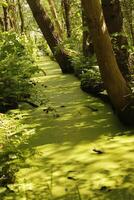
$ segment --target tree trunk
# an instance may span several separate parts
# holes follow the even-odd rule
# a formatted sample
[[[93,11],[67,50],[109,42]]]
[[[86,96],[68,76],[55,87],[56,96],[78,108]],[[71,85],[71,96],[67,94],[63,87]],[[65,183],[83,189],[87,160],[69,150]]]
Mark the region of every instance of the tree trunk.
[[[123,17],[119,0],[102,0],[102,6],[105,19],[108,30],[110,34],[116,34],[112,36],[112,41],[114,52],[116,57],[117,63],[123,76],[126,80],[129,80],[130,78],[129,63],[128,65],[129,54],[127,48],[128,44],[127,39],[126,37],[122,35],[123,25]]]
[[[4,21],[4,31],[8,31],[8,7],[4,6],[3,7],[3,11],[4,19],[3,17]]]
[[[8,17],[10,21],[10,27],[13,28],[17,33],[17,22],[16,24],[17,20],[16,13],[15,1],[13,0],[6,0],[8,4],[8,14],[9,16]]]
[[[109,32],[111,35],[111,33],[120,32],[122,31],[123,22],[123,18],[121,10],[121,8],[119,0],[102,0],[102,6],[105,19],[106,24]]]
[[[27,0],[27,2],[29,5],[32,11],[34,17],[42,32],[56,60],[60,66],[63,73],[69,73],[73,72],[73,70],[69,56],[60,45],[60,41],[59,37],[55,35],[54,31],[54,27],[41,4],[40,5],[40,0]]]
[[[22,9],[21,5],[20,0],[16,0],[18,1],[18,7],[19,13],[21,24],[21,34],[23,34],[24,30],[24,19],[22,11]]]
[[[55,26],[60,37],[61,39],[62,37],[62,33],[63,31],[59,22],[56,9],[54,0],[48,0],[50,7],[51,12],[53,16],[55,24]]]
[[[0,16],[0,22],[1,30],[4,31],[4,25],[3,20]]]
[[[62,5],[64,14],[65,24],[66,24],[67,36],[69,39],[71,36],[71,28],[70,13],[70,0],[62,0]]]
[[[13,30],[17,31],[16,18],[15,4],[14,0],[6,0],[7,6],[3,6],[4,20],[4,30],[7,31],[11,29],[15,29]]]
[[[113,51],[111,42],[104,18],[103,13],[100,2],[99,0],[82,0],[83,5],[87,16],[89,29],[91,32],[94,46],[99,66],[102,78],[106,89],[112,103],[118,115],[123,122],[127,124],[132,124],[134,121],[134,112],[131,106],[133,102],[131,98],[132,93],[130,88],[129,88],[118,67],[115,56]]]
[[[89,30],[88,29],[87,21],[83,8],[82,4],[81,6],[82,10],[82,18],[83,32],[83,38],[82,45],[83,51],[83,55],[86,57],[90,56],[94,54],[94,48],[92,42],[92,41]]]

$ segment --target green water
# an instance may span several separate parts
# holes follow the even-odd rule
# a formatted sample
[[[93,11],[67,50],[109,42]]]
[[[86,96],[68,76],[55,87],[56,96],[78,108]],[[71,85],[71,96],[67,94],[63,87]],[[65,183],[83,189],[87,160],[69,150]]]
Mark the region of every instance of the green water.
[[[9,126],[9,120],[5,119],[8,124],[8,134],[12,135],[21,132],[21,135],[16,136],[16,149],[23,152],[25,160],[19,160],[13,161],[19,163],[19,170],[16,174],[16,182],[8,186],[15,192],[4,192],[4,198],[1,194],[1,199],[8,200],[8,199],[23,200],[73,200],[134,200],[134,134],[132,129],[128,129],[122,126],[108,105],[93,97],[81,91],[79,86],[80,82],[72,75],[62,75],[57,64],[47,57],[40,59],[39,63],[40,67],[46,72],[47,76],[43,76],[41,73],[33,79],[38,80],[37,88],[38,92],[37,94],[43,102],[39,108],[34,109],[27,105],[22,105],[19,110],[12,111],[9,115],[12,117],[12,122]],[[92,149],[102,150],[103,154],[98,154]],[[99,111],[94,111],[87,106],[89,105]],[[21,141],[21,137],[26,139]],[[9,143],[10,138],[8,137]]]

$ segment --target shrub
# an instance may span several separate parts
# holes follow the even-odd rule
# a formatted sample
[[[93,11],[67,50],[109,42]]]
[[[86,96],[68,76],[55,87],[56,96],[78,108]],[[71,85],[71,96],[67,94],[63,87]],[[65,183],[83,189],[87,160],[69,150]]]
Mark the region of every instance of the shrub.
[[[104,89],[103,83],[100,75],[99,69],[95,67],[93,67],[93,68],[89,70],[84,74],[81,77],[81,88],[85,91],[91,93],[95,95],[103,91]]]
[[[74,67],[74,71],[75,75],[79,78],[81,78],[81,75],[85,73],[90,69],[91,69],[93,65],[96,65],[96,60],[95,56],[88,58],[90,57],[85,57],[82,55],[78,55],[72,58],[72,63]]]
[[[34,73],[38,71],[38,67],[36,65],[32,56],[32,53],[28,51],[28,49],[24,43],[22,42],[22,38],[18,37],[19,36],[14,33],[10,32],[9,33],[5,32],[7,33],[0,33],[0,95],[1,105],[6,104],[13,102],[17,102],[19,100],[29,96],[32,86],[32,82],[30,82],[30,80]]]

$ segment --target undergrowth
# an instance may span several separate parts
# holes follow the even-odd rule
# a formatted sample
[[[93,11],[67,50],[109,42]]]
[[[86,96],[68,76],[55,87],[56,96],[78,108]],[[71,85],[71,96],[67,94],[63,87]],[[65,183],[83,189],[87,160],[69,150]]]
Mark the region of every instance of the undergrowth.
[[[24,36],[19,36],[15,33],[10,32],[6,32],[4,33],[0,33],[0,108],[1,112],[7,105],[15,104],[12,106],[14,107],[18,106],[14,103],[20,100],[21,100],[29,97],[30,95],[31,90],[33,87],[33,83],[34,82],[30,81],[32,77],[35,73],[39,71],[39,69],[33,57],[34,51],[33,53],[32,46],[29,47],[28,43],[26,42],[29,42],[24,39]]]

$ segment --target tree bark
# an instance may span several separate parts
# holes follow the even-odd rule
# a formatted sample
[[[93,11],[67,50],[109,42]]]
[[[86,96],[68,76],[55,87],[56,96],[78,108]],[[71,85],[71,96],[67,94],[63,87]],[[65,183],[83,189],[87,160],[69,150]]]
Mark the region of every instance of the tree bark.
[[[48,0],[50,7],[51,12],[54,18],[55,25],[57,29],[58,35],[59,33],[60,38],[62,38],[62,33],[63,31],[59,22],[56,9],[54,0]]]
[[[4,31],[4,25],[3,20],[0,16],[0,22],[1,30]]]
[[[111,33],[120,32],[122,31],[123,22],[123,18],[121,10],[121,8],[119,0],[102,0],[102,6],[105,19],[106,24],[109,32],[111,35]]]
[[[15,4],[14,0],[6,0],[7,6],[3,6],[4,21],[3,19],[4,23],[4,31],[9,31],[7,30],[13,29],[17,32],[16,17]]]
[[[129,88],[118,67],[115,56],[113,51],[111,42],[110,38],[105,21],[100,1],[98,0],[82,0],[82,2],[88,21],[89,30],[91,31],[94,46],[102,78],[109,97],[119,117],[122,121],[123,122],[127,124],[133,124],[134,120],[134,111],[132,107],[133,102],[131,98],[132,93],[130,88]]]
[[[127,39],[126,37],[122,35],[123,27],[123,17],[121,9],[120,1],[118,0],[102,0],[102,6],[105,19],[108,30],[110,34],[113,34],[112,38],[112,42],[114,51],[116,57],[117,63],[124,78],[128,81],[130,78],[129,63],[128,65],[129,54],[127,49],[128,43]]]
[[[70,12],[70,0],[62,0],[62,5],[64,12],[64,16],[66,27],[67,33],[67,37],[70,38],[71,36],[71,27]]]
[[[8,7],[3,6],[3,12],[4,18],[3,16],[4,22],[4,31],[8,31]]]
[[[56,36],[54,32],[54,27],[49,17],[48,17],[46,12],[40,3],[40,0],[27,0],[27,2],[29,5],[32,11],[34,17],[42,32],[53,54],[61,69],[63,73],[69,73],[73,72],[73,70],[71,62],[69,58],[69,56],[60,45],[60,40],[57,34]]]
[[[86,57],[90,56],[94,54],[94,48],[92,43],[92,39],[90,35],[90,33],[88,29],[87,21],[83,8],[82,4],[81,3],[82,13],[82,19],[83,33],[83,39],[82,43],[83,55]]]
[[[6,0],[8,4],[8,17],[10,21],[10,27],[13,28],[17,33],[17,23],[16,10],[15,1],[13,0]]]
[[[21,24],[21,34],[23,34],[24,30],[24,19],[22,11],[22,9],[21,5],[20,0],[16,0],[18,1],[18,7],[19,13]]]

